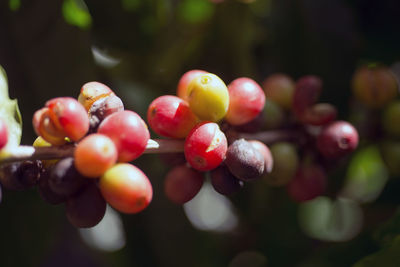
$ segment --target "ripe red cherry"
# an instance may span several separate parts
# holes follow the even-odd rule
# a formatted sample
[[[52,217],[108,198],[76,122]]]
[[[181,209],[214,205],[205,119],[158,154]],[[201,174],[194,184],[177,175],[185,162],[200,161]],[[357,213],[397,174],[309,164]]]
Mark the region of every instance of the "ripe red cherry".
[[[147,120],[151,128],[156,133],[162,136],[174,138],[184,138],[197,123],[198,119],[191,110],[188,103],[182,99],[178,97],[170,95],[165,95],[157,98],[150,104],[148,109],[147,116]]]
[[[8,135],[7,126],[1,118],[0,119],[0,151],[3,147],[4,148],[8,141]]]
[[[202,122],[192,129],[188,135],[185,141],[184,150],[185,158],[190,164],[193,168],[202,171],[207,171],[215,168],[221,164],[225,157],[227,149],[227,140],[223,132],[219,128],[218,124],[210,122]]]
[[[359,139],[357,130],[355,129],[353,125],[345,121],[336,121],[331,123],[322,130],[317,139],[317,147],[321,154],[327,158],[338,158],[346,155],[351,152],[355,150],[358,144],[358,139]]]
[[[126,162],[134,160],[142,154],[146,148],[146,146],[150,136],[147,126],[138,114],[132,111],[124,110],[111,114],[102,121],[98,128],[98,132],[107,136],[112,139],[116,146],[118,151],[118,162]]]
[[[260,86],[252,79],[243,77],[236,79],[228,85],[229,99],[229,106],[228,111],[224,119],[229,123],[233,125],[239,125],[247,123],[256,118],[259,113],[263,110],[265,102],[265,96],[264,92]]]
[[[65,137],[68,137],[72,141],[78,141],[85,136],[89,129],[89,120],[87,112],[83,106],[76,100],[70,97],[60,97],[49,100],[46,104],[45,107],[35,112],[33,119],[33,125],[36,133],[48,142],[54,145],[60,145],[65,143]]]

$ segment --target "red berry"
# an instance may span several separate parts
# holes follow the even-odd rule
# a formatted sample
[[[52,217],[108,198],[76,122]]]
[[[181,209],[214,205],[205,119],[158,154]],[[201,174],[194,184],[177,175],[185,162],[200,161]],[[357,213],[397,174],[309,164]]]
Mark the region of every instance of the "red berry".
[[[301,115],[306,109],[316,103],[319,98],[320,94],[322,90],[322,81],[318,76],[308,75],[310,76],[305,76],[301,78],[296,82],[296,86],[293,97],[293,105],[294,111],[297,116]]]
[[[225,116],[225,120],[232,125],[241,125],[251,121],[258,116],[264,107],[265,101],[265,96],[264,92],[260,86],[253,80],[248,78],[239,78],[236,79],[228,85],[229,99],[229,106],[227,114]]]
[[[323,128],[317,139],[317,145],[318,149],[322,155],[328,158],[338,158],[346,155],[351,152],[355,150],[358,144],[358,139],[359,139],[357,130],[355,129],[353,125],[345,121],[336,121]]]
[[[69,97],[59,97],[48,101],[45,106],[49,108],[49,115],[52,121],[56,127],[64,132],[66,137],[70,138],[73,141],[77,141],[81,139],[88,132],[89,126],[89,119],[86,111],[82,105],[78,101],[73,98]]]
[[[203,174],[183,164],[175,167],[169,171],[165,179],[164,184],[164,190],[167,197],[169,199],[173,202],[179,204],[183,204],[187,202],[193,198],[200,190],[203,184],[204,180]]]
[[[184,150],[186,160],[190,163],[193,168],[202,171],[207,171],[215,168],[221,164],[225,157],[227,149],[227,140],[223,132],[219,128],[218,124],[210,122],[202,122],[192,129],[192,130],[188,135],[185,141]]]
[[[290,182],[287,186],[288,193],[294,200],[298,202],[302,202],[310,200],[323,194],[326,188],[327,178],[325,173],[322,168],[316,165],[309,166],[304,166],[299,168],[296,173],[294,178]]]
[[[137,158],[145,151],[147,143],[150,137],[150,135],[147,126],[138,114],[132,111],[127,110],[114,113],[105,118],[99,126],[98,133],[104,134],[112,139],[116,146],[118,151],[118,162],[126,162],[131,161]]]
[[[333,121],[336,119],[337,111],[336,107],[330,104],[326,103],[317,103],[319,104],[314,104],[313,106],[306,108],[304,112],[302,114],[298,114],[299,118],[300,121],[306,124],[308,124],[318,126],[324,125]]]
[[[78,141],[84,136],[85,136],[89,129],[89,120],[88,115],[84,107],[76,100],[70,97],[60,97],[49,100],[46,104],[45,107],[35,112],[33,119],[33,125],[36,132],[39,135],[48,142],[54,145],[60,145],[65,143],[65,137],[67,137],[73,141]]]
[[[174,138],[184,138],[197,123],[198,119],[191,110],[188,103],[182,99],[175,96],[168,95],[164,95],[157,98],[150,104],[148,109],[147,116],[147,120],[151,128],[156,133],[162,136]]]
[[[8,141],[8,135],[7,126],[1,118],[0,119],[0,151],[3,147],[4,148]]]
[[[208,73],[206,71],[200,70],[191,70],[183,74],[178,83],[177,90],[177,96],[185,100],[186,101],[188,101],[188,95],[187,91],[189,83],[196,77],[202,74]]]

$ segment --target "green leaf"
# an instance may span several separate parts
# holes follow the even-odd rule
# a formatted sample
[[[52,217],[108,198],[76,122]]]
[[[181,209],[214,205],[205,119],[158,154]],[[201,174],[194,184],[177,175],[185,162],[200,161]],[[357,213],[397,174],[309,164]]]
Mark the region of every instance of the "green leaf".
[[[12,11],[16,11],[20,8],[21,4],[21,1],[19,0],[9,0],[9,7]]]
[[[8,134],[8,142],[5,148],[1,150],[0,154],[0,158],[6,156],[8,151],[9,151],[14,147],[18,146],[20,143],[22,132],[22,120],[20,112],[18,107],[17,100],[10,100],[8,92],[8,84],[6,74],[3,68],[0,65],[0,118],[4,121],[7,126]]]
[[[179,9],[179,14],[181,18],[185,21],[189,23],[193,23],[193,24],[205,22],[213,16],[215,9],[214,5],[209,1],[207,0],[186,0],[182,2],[181,3]]]
[[[66,22],[72,25],[74,25],[82,29],[87,29],[91,26],[92,20],[91,16],[88,11],[87,7],[83,1],[81,0],[66,0],[63,2],[62,11],[63,15]]]

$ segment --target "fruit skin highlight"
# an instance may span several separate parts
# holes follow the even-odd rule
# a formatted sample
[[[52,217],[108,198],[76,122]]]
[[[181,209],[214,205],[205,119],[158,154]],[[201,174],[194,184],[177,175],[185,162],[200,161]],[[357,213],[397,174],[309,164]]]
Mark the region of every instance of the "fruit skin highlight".
[[[223,81],[217,76],[214,74],[208,73],[197,76],[193,79],[188,86],[188,92],[189,104],[191,109],[194,113],[198,117],[202,120],[216,122],[220,121],[226,114],[228,110],[229,104],[229,95],[227,87]]]
[[[224,159],[226,154],[227,148],[227,140],[223,132],[219,128],[218,124],[211,122],[203,122],[194,127],[185,140],[184,149],[185,158],[194,169],[201,171],[206,171],[211,170],[219,166]]]
[[[118,163],[109,169],[100,177],[99,186],[102,194],[105,199],[112,207],[121,212],[126,213],[138,213],[147,207],[151,203],[153,192],[152,185],[147,177],[140,169],[133,165],[128,163]]]

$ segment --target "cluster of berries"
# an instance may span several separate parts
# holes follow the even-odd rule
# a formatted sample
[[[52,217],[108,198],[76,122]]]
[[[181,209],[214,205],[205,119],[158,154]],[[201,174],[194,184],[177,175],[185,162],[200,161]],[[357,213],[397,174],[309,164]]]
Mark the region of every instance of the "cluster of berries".
[[[177,88],[177,96],[165,95],[157,98],[148,106],[147,121],[154,133],[162,137],[161,142],[174,144],[162,152],[183,152],[184,160],[169,171],[164,182],[166,196],[173,202],[182,204],[192,199],[200,190],[203,184],[205,172],[210,172],[211,182],[217,192],[228,196],[236,192],[247,182],[262,179],[272,186],[287,186],[289,195],[296,201],[307,201],[323,193],[326,186],[326,176],[324,168],[317,163],[319,155],[329,160],[342,158],[354,150],[358,143],[358,133],[350,123],[336,119],[337,112],[335,106],[325,103],[317,103],[323,82],[316,76],[305,76],[295,82],[288,76],[281,74],[272,75],[265,80],[262,87],[250,78],[238,78],[227,85],[216,75],[200,70],[192,70],[182,75]],[[157,142],[151,139],[147,125],[137,113],[125,109],[122,100],[106,85],[96,82],[89,82],[83,86],[77,100],[70,97],[61,97],[50,100],[33,115],[33,125],[38,137],[32,146],[39,148],[57,148],[71,152],[60,159],[45,158],[39,161],[23,161],[1,166],[0,183],[6,188],[20,190],[36,184],[42,197],[51,204],[66,203],[66,214],[71,223],[78,227],[90,227],[95,225],[104,217],[106,202],[122,213],[137,213],[146,208],[152,200],[152,186],[146,175],[130,162],[136,159]],[[0,120],[0,150],[7,142],[7,127]],[[300,162],[298,155],[311,149],[318,157]],[[281,130],[274,136],[274,129]]]

